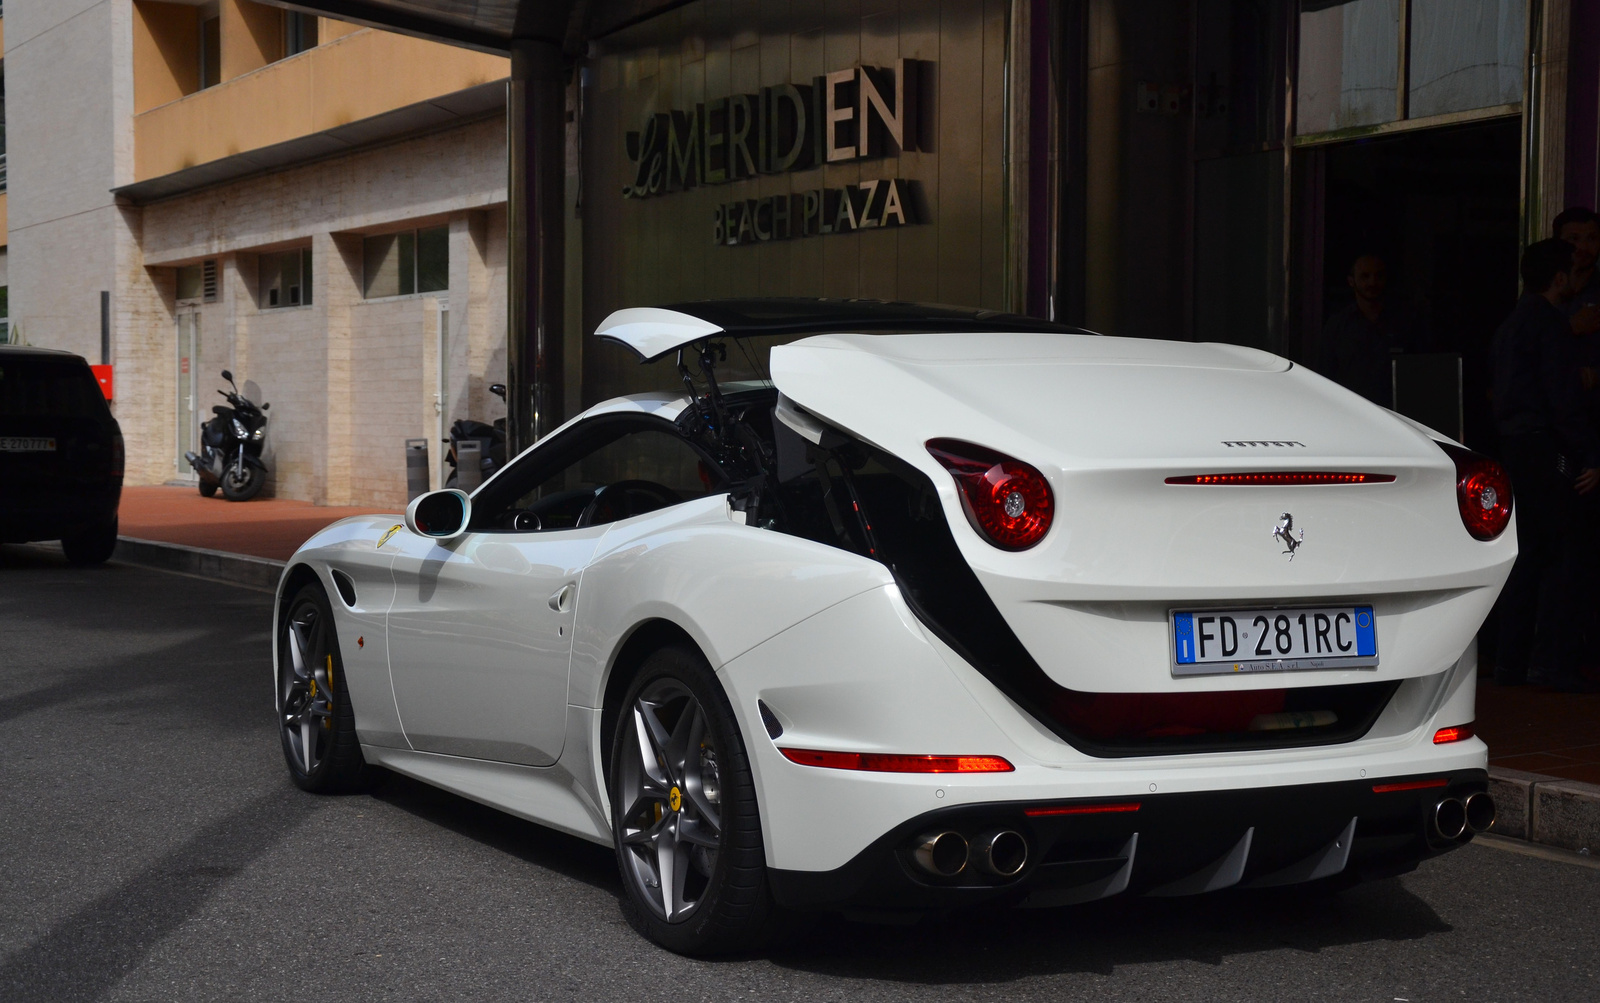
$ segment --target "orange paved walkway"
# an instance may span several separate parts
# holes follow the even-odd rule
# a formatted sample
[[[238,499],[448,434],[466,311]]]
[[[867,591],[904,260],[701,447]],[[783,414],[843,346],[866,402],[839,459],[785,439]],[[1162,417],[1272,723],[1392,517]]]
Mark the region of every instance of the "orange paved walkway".
[[[347,507],[320,507],[304,502],[276,499],[258,499],[243,503],[201,498],[193,487],[125,487],[120,508],[120,530],[123,535],[282,560],[287,559],[302,542],[322,527],[347,516],[381,512],[385,509]],[[1600,695],[1568,695],[1533,686],[1506,688],[1493,685],[1485,665],[1477,700],[1477,733],[1490,745],[1491,765],[1600,784]]]
[[[124,487],[119,510],[119,531],[121,535],[286,561],[298,546],[324,526],[349,516],[389,511],[381,508],[323,507],[304,502],[283,499],[259,498],[238,504],[218,497],[202,498],[194,487]]]

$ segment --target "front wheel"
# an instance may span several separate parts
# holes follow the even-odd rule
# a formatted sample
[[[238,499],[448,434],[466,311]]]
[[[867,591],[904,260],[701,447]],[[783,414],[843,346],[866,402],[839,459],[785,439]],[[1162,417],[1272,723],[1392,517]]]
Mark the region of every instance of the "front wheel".
[[[309,792],[330,794],[357,791],[366,787],[372,771],[361,754],[329,602],[321,586],[314,583],[302,587],[290,602],[279,633],[277,711],[284,756],[293,783]]]
[[[260,468],[247,463],[237,466],[231,462],[222,475],[221,486],[224,497],[230,501],[248,501],[261,491],[265,481],[265,472]]]
[[[697,651],[671,646],[651,654],[630,687],[617,720],[612,743],[609,780],[615,846],[625,893],[623,913],[638,932],[670,950],[689,955],[709,955],[756,948],[767,940],[779,916],[766,881],[764,853],[753,778],[732,710],[712,671]]]

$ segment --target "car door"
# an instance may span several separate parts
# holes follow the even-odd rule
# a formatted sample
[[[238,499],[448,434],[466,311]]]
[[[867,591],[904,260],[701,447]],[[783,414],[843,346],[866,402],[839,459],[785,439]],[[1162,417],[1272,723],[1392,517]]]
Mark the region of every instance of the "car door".
[[[398,551],[393,567],[397,592],[387,620],[391,675],[405,737],[420,751],[538,766],[550,765],[561,755],[566,731],[566,704],[573,631],[581,606],[582,573],[612,521],[708,493],[717,478],[667,421],[640,415],[604,416],[580,424],[525,455],[475,494],[469,532],[445,543],[403,531],[391,543]]]

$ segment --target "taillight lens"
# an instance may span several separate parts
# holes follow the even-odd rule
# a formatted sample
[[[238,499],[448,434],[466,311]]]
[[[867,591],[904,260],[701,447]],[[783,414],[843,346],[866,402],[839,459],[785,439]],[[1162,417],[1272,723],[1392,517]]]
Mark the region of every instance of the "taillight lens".
[[[1465,527],[1474,538],[1487,541],[1497,538],[1508,525],[1512,512],[1513,498],[1510,478],[1498,463],[1478,453],[1445,443],[1438,444],[1451,457],[1456,467],[1458,508]]]
[[[899,773],[989,773],[1014,771],[1013,765],[1003,757],[987,755],[925,755],[878,753],[861,753],[785,748],[780,748],[781,755],[799,765],[846,770]]]
[[[1474,731],[1472,724],[1462,725],[1438,729],[1433,736],[1433,744],[1446,744],[1465,740],[1473,737]]]
[[[930,454],[950,472],[961,492],[964,510],[974,528],[994,545],[1005,550],[1020,551],[1036,545],[1049,531],[1053,515],[1053,496],[1047,479],[1033,466],[982,446],[953,439],[934,439],[925,443]]]
[[[110,475],[119,478],[124,477],[125,467],[125,438],[119,433],[113,434],[111,457],[111,468]]]

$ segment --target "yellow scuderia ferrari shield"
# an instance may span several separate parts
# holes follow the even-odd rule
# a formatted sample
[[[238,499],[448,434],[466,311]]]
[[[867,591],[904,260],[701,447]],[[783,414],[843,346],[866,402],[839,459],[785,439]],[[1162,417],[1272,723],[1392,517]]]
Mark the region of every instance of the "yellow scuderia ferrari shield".
[[[680,789],[675,786],[670,789],[668,801],[670,808],[675,812],[681,811],[682,803],[682,795]]]
[[[388,529],[382,536],[376,544],[376,548],[380,549],[385,544],[394,536],[396,532],[403,528],[403,524],[397,524]]]

